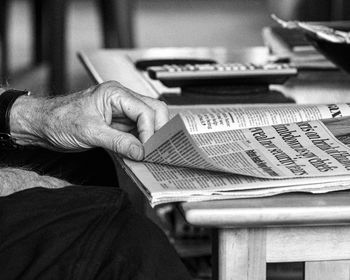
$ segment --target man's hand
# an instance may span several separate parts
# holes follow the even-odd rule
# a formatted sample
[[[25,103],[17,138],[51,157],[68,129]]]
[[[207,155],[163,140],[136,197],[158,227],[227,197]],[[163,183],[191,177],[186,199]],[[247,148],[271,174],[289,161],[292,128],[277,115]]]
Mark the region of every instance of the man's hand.
[[[163,102],[137,94],[116,82],[107,82],[81,92],[49,99],[28,97],[21,97],[15,102],[11,111],[10,121],[11,133],[16,139],[17,143],[23,145],[38,145],[57,150],[68,151],[82,150],[93,147],[102,147],[136,160],[142,160],[144,156],[143,145],[153,134],[157,130],[168,121],[168,111],[166,106]],[[129,132],[136,128],[136,137]]]

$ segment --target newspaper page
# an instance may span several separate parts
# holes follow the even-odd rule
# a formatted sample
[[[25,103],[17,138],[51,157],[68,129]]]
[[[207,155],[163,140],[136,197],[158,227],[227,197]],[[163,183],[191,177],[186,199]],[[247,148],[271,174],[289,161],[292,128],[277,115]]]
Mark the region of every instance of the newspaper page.
[[[246,198],[269,196],[282,193],[299,191],[316,193],[347,189],[350,187],[350,175],[315,178],[304,178],[273,180],[264,179],[210,171],[157,164],[137,162],[124,159],[128,173],[134,179],[141,190],[146,196],[153,207],[159,204],[165,203],[185,201],[198,201],[223,199]]]
[[[350,175],[315,178],[306,178],[271,180],[203,170],[143,162],[136,162],[124,159],[129,173],[143,190],[153,206],[162,203],[177,201],[207,200],[229,198],[258,197],[293,191],[326,192],[324,191],[347,189]],[[319,105],[302,105],[280,104],[268,105],[256,104],[252,105],[219,105],[173,106],[169,108],[172,116],[179,112],[186,112],[188,122],[187,126],[191,128],[191,133],[200,136],[204,135],[201,119],[210,119],[205,115],[220,114],[229,112],[233,119],[241,120],[240,124],[234,128],[247,127],[251,124],[255,127],[264,123],[271,124],[278,124],[296,121],[304,121],[342,117],[350,115],[350,108],[348,104]],[[157,145],[150,148],[155,149],[182,129],[180,121],[179,127],[173,126],[165,137],[157,137]],[[211,121],[211,128],[216,129],[215,123],[220,117],[220,115]],[[186,154],[186,149],[181,148],[178,154]],[[219,126],[217,132],[226,130]],[[193,150],[192,142],[187,148]],[[255,123],[251,120],[260,120],[260,123]],[[157,150],[162,154],[167,150],[162,151]]]
[[[234,121],[227,114],[222,118],[218,118],[218,114],[204,121],[200,118],[196,120],[181,114],[175,117],[149,140],[145,145],[146,156],[145,160],[150,162],[225,172],[264,178],[292,178],[299,177],[344,175],[349,173],[350,167],[350,148],[338,140],[334,136],[321,121],[315,121],[238,129],[233,128]],[[214,130],[209,124],[218,121]],[[202,125],[205,129],[197,129]]]
[[[183,112],[187,123],[191,133],[197,133],[216,132],[228,130],[258,126],[289,123],[321,119],[338,118],[346,116],[350,116],[350,108],[349,104],[313,105],[277,104],[261,104],[241,105],[234,104],[230,105],[219,105],[173,106],[169,107],[172,118],[176,113]],[[180,123],[176,127],[173,123],[167,126],[165,133],[157,133],[145,146],[146,154],[148,154],[156,149],[160,143],[164,143],[168,138],[173,137],[178,133],[176,144],[184,138],[183,133],[179,132],[182,128]],[[190,140],[183,143],[187,146],[179,153],[187,153],[191,152],[192,156],[196,157],[196,164],[191,166],[202,165],[202,169],[217,170],[213,165],[201,160],[201,156],[197,152],[192,146]],[[189,166],[182,161],[175,161],[171,156],[167,161],[174,161],[173,165],[180,165]],[[157,154],[168,153],[166,143],[162,149],[157,152]],[[153,158],[150,161],[156,162],[158,160]]]
[[[247,128],[257,126],[262,126],[314,120],[336,118],[350,116],[350,104],[309,105],[281,104],[262,104],[240,105],[234,104],[232,105],[198,105],[194,106],[189,105],[175,106],[169,106],[170,117],[174,117],[177,113],[184,113],[195,119],[210,119],[214,116],[219,115],[215,118],[225,117],[223,116],[228,115],[232,120],[234,128]],[[212,125],[215,129],[215,123],[220,123],[215,121]]]

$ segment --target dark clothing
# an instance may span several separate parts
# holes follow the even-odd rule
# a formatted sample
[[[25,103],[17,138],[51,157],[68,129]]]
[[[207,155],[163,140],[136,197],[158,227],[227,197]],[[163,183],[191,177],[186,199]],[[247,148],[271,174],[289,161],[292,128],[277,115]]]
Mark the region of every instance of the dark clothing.
[[[190,279],[189,275],[162,231],[147,219],[134,211],[123,192],[119,188],[95,186],[71,186],[55,190],[40,188],[31,189],[19,192],[9,196],[0,198],[0,279],[133,279],[137,280],[156,279]],[[65,155],[73,160],[74,154],[60,154],[59,159],[60,163],[52,164],[60,169],[61,178],[66,179],[73,175],[69,170],[65,170],[63,163]],[[88,155],[90,163],[82,162],[80,166],[69,163],[75,171],[84,166],[93,170],[91,162],[93,153],[98,153],[97,157],[103,158],[100,150],[77,155],[81,157]],[[104,174],[108,177],[103,179],[105,185],[116,184],[113,180],[114,175]],[[82,170],[87,175],[89,180],[98,180],[98,174],[92,175]],[[54,174],[45,167],[39,166],[42,173]],[[10,163],[9,156],[3,155],[3,162]],[[84,179],[80,175],[74,179],[78,181]],[[47,157],[47,161],[53,162],[53,158]],[[105,164],[96,161],[96,166]],[[28,162],[22,158],[24,163]],[[104,159],[108,161],[108,156]]]
[[[114,163],[109,155],[102,149],[94,149],[79,153],[63,153],[51,151],[41,148],[28,148],[26,149],[9,151],[0,149],[0,166],[21,167],[28,168],[42,175],[46,175],[51,176],[65,180],[73,184],[80,185],[111,186],[118,186],[118,179],[116,175]]]

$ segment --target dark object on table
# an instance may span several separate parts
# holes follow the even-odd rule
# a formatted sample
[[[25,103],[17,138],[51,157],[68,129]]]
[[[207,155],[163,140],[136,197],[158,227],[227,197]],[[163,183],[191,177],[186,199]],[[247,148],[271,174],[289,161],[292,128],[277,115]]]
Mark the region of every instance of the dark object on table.
[[[308,40],[303,32],[297,29],[287,29],[280,26],[270,26],[264,28],[262,32],[263,37],[265,45],[269,47],[274,53],[288,53],[292,52],[296,53],[305,52],[316,52],[315,48],[309,40]]]
[[[298,29],[287,29],[281,26],[270,26],[263,29],[263,37],[265,44],[273,50],[276,48],[280,51],[288,52],[303,53],[307,52],[309,53],[316,52],[314,45],[306,36],[304,32]],[[334,29],[349,32],[350,30],[350,21],[331,21],[329,22],[319,22],[318,24],[325,26],[330,27]]]
[[[212,64],[216,63],[216,61],[211,59],[191,58],[167,58],[153,59],[149,59],[145,58],[147,59],[140,59],[135,62],[135,67],[139,70],[145,71],[149,67],[177,64],[175,65],[197,64]]]
[[[212,86],[199,86],[185,87],[181,89],[181,94],[167,94],[165,93],[160,96],[160,99],[170,105],[209,104],[241,104],[264,103],[294,103],[294,100],[284,96],[282,93],[273,90],[269,90],[268,86],[238,86],[226,85],[220,86],[214,85]]]
[[[334,43],[318,37],[313,34],[307,33],[306,34],[307,39],[322,53],[322,54],[339,67],[344,70],[348,73],[350,73],[350,44],[348,43]]]
[[[296,68],[287,63],[269,63],[261,65],[257,65],[252,63],[221,63],[219,64],[207,64],[167,65],[155,67],[151,67],[147,69],[150,78],[152,79],[161,81],[166,87],[178,87],[201,86],[224,85],[232,85],[236,86],[245,85],[259,85],[282,84],[291,77],[296,76],[298,72]]]
[[[292,63],[300,70],[338,70],[338,67],[319,50],[312,41],[314,40],[306,37],[306,32],[300,29],[290,29],[279,26],[271,26],[263,28],[262,34],[265,44],[270,50],[274,54],[278,56],[284,56],[289,57]],[[350,32],[350,21],[325,21],[323,22],[310,22],[309,24],[315,24],[341,31]]]

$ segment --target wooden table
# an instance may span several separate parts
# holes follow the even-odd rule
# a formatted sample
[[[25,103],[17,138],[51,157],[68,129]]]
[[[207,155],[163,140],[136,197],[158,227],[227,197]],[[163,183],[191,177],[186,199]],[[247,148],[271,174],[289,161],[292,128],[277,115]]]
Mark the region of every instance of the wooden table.
[[[217,262],[214,266],[215,279],[233,279],[238,280],[266,279],[266,263],[287,262],[305,262],[305,280],[340,279],[350,279],[350,192],[340,192],[320,195],[302,194],[296,194],[282,195],[268,198],[219,201],[191,203],[182,203],[182,209],[186,220],[192,225],[215,228],[215,240],[213,244],[213,255]]]
[[[186,221],[193,225],[213,228],[215,238],[213,242],[214,270],[214,278],[222,280],[261,280],[266,279],[266,262],[305,262],[305,280],[335,280],[350,279],[350,192],[339,192],[320,195],[300,194],[293,194],[281,195],[267,198],[218,201],[191,203],[183,203],[181,207]],[[267,51],[263,46],[243,51],[227,51],[221,48],[213,49],[159,49],[126,51],[102,50],[89,53],[81,53],[81,59],[96,81],[116,80],[138,92],[150,96],[156,97],[160,94],[145,81],[144,77],[135,69],[131,61],[139,57],[168,56],[180,56],[213,57],[220,61],[261,61],[266,59]],[[347,75],[331,72],[307,72],[290,82],[282,89],[290,96],[296,99],[297,103],[319,103],[350,102],[350,79]]]

